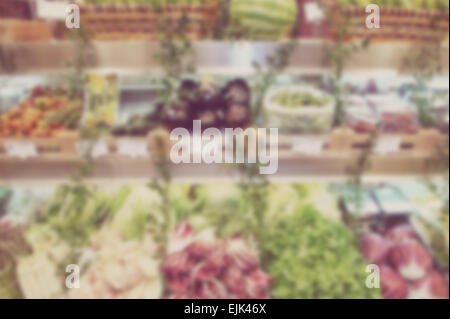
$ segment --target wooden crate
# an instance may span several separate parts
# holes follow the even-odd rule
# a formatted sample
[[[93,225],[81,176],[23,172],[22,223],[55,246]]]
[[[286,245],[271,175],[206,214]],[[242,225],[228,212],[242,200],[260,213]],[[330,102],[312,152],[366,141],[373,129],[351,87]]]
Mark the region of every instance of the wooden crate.
[[[347,11],[353,18],[350,30],[350,36],[354,38],[360,38],[369,37],[376,40],[401,40],[424,41],[443,41],[448,34],[449,24],[449,17],[448,13],[436,11],[414,10],[397,9],[395,8],[381,9],[380,18],[381,28],[369,30],[365,25],[367,14],[364,9],[358,8],[351,8]]]
[[[381,29],[368,29],[366,26],[366,19],[368,15],[365,11],[364,7],[355,6],[346,8],[344,12],[350,18],[350,22],[348,40],[354,40],[368,38],[378,41],[405,40],[408,41],[443,41],[448,37],[449,31],[449,12],[412,9],[381,7],[380,16]],[[333,30],[333,26],[329,25],[326,27],[328,35],[332,38],[336,38],[336,34],[337,30]],[[335,3],[328,0],[323,2],[331,11]]]
[[[286,170],[283,165],[287,165],[295,170],[301,168],[302,173],[323,174],[347,175],[356,164],[361,155],[367,149],[371,139],[370,135],[356,133],[348,129],[336,129],[328,135],[279,135],[278,144],[279,170]],[[442,134],[435,130],[422,130],[418,133],[411,135],[381,135],[376,139],[398,139],[400,143],[400,149],[384,154],[371,153],[368,174],[407,174],[418,175],[426,173],[432,173],[437,169],[429,166],[431,160],[437,159],[439,147],[448,147],[448,136]],[[16,164],[24,165],[28,163],[32,166],[41,163],[48,164],[52,162],[65,163],[77,162],[80,158],[76,146],[81,139],[75,136],[26,139],[0,139],[0,163],[6,163],[12,166]],[[142,165],[149,165],[153,160],[161,158],[168,158],[171,147],[175,142],[169,140],[169,132],[160,129],[149,133],[147,137],[106,137],[102,139],[107,146],[109,154],[96,160],[101,168],[102,162],[115,172],[114,166],[124,172]],[[25,141],[34,143],[39,153],[38,157],[24,160],[9,157],[5,151],[4,144],[5,140],[14,141]],[[118,154],[118,144],[122,139],[146,142],[149,158],[134,158],[124,155]],[[323,148],[320,154],[313,154],[294,148],[299,139],[321,139],[323,143]]]
[[[211,2],[204,5],[165,5],[159,10],[144,5],[134,6],[108,5],[102,6],[94,5],[80,6],[82,23],[86,25],[93,39],[105,41],[124,40],[156,40],[160,33],[172,28],[176,28],[177,23],[185,16],[188,17],[189,22],[182,31],[184,35],[191,39],[198,39],[208,37],[212,34],[214,24],[218,17],[220,2]]]
[[[30,20],[8,19],[2,19],[0,22],[0,41],[9,42],[29,42],[46,41],[50,41],[52,37],[52,31],[49,24],[42,20]]]

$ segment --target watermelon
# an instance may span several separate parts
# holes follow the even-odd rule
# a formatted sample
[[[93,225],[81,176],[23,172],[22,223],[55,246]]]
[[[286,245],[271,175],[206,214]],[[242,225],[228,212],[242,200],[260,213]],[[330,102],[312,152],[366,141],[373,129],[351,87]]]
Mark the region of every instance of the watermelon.
[[[289,33],[295,25],[298,15],[297,4],[297,0],[232,0],[230,10],[231,23],[237,28],[242,28],[244,33],[255,39],[278,39],[289,35]]]

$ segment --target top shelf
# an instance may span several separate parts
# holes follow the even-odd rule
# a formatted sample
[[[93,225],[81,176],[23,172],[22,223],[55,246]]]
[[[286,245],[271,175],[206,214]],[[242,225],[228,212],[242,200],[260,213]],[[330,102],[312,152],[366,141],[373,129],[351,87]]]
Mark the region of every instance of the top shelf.
[[[217,73],[246,75],[253,72],[252,61],[256,61],[264,64],[267,57],[272,55],[279,46],[281,42],[233,42],[211,41],[198,41],[193,43],[196,54],[195,64],[199,73]],[[76,48],[73,42],[67,41],[49,42],[9,43],[1,44],[13,68],[7,73],[18,74],[32,74],[63,70],[67,68],[67,63],[77,56]],[[120,73],[143,73],[148,72],[157,73],[161,71],[159,64],[154,58],[159,46],[158,42],[131,41],[127,42],[120,42],[93,42],[94,54],[92,61],[92,69],[101,70],[110,70]],[[373,42],[368,49],[354,54],[348,62],[347,69],[351,72],[374,70],[399,70],[403,59],[412,51],[416,49],[416,44],[409,42]],[[330,72],[330,67],[326,54],[327,41],[322,39],[303,39],[298,41],[296,49],[292,55],[288,71],[292,73],[320,74]],[[448,74],[449,64],[449,49],[447,44],[443,49],[441,64],[445,74]]]

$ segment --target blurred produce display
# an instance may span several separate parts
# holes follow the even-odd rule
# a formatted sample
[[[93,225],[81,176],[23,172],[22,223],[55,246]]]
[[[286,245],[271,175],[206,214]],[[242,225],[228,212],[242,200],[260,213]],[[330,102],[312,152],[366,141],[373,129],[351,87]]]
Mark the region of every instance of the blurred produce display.
[[[369,232],[362,237],[363,252],[366,259],[370,262],[381,266],[381,281],[383,297],[390,299],[400,299],[404,298],[415,299],[433,299],[438,298],[443,299],[448,298],[448,282],[442,273],[437,269],[432,257],[428,250],[423,246],[417,233],[406,223],[396,223],[389,225],[389,220],[382,233],[378,232]]]
[[[204,299],[264,299],[269,297],[268,290],[272,280],[262,269],[256,253],[243,238],[235,237],[220,241],[215,237],[213,229],[207,229],[197,234],[193,230],[187,223],[178,225],[169,242],[169,251],[164,263],[163,271],[168,281],[170,298],[183,299],[199,298]]]
[[[83,19],[93,39],[103,41],[126,40],[157,40],[161,35],[169,32],[182,34],[186,37],[192,39],[211,37],[215,23],[219,15],[220,3],[216,0],[206,0],[186,1],[182,0],[172,1],[112,1],[104,0],[97,1],[93,0],[91,1],[84,1],[87,5],[82,5],[80,9]]]
[[[63,135],[78,128],[83,112],[83,103],[80,98],[68,96],[64,91],[57,89],[35,87],[28,98],[17,106],[0,115],[0,137],[50,137],[59,135]]]
[[[345,115],[347,126],[360,133],[369,133],[375,131],[377,126],[383,134],[415,134],[422,128],[428,129],[433,127],[444,134],[448,134],[448,116],[449,112],[448,89],[420,88],[415,84],[389,85],[384,84],[381,80],[374,80],[372,79],[357,86],[350,85],[349,89],[350,93],[346,99]]]
[[[31,19],[31,9],[29,1],[25,0],[4,0],[0,2],[0,18],[5,19],[9,18],[22,19]]]
[[[202,129],[206,129],[211,127],[220,128],[236,128],[240,127],[245,129],[250,123],[250,114],[251,92],[246,80],[236,79],[228,82],[222,89],[212,82],[204,83],[193,80],[183,80],[180,84],[175,94],[169,101],[157,103],[155,109],[150,113],[131,116],[125,124],[116,127],[112,132],[117,135],[145,135],[153,128],[162,123],[169,130],[180,127],[191,131],[193,120],[202,120]]]
[[[271,298],[338,299],[449,299],[449,216],[448,179],[449,90],[448,55],[449,2],[445,0],[79,0],[81,28],[66,28],[60,1],[46,1],[44,13],[34,10],[35,0],[0,0],[0,298],[137,299],[267,299]],[[201,121],[201,129],[254,128],[279,129],[275,145],[258,143],[258,163],[176,164],[169,160],[169,131],[181,127],[194,134],[193,121]],[[366,23],[368,4],[380,5],[381,29],[368,29]],[[68,265],[80,267],[80,289],[68,289]],[[260,175],[264,148],[278,169],[274,175]],[[370,288],[370,270],[379,270],[381,287]]]
[[[360,0],[340,0],[338,1],[322,0],[332,11],[337,5],[345,16],[341,19],[348,19],[348,39],[362,39],[368,37],[374,40],[390,41],[394,40],[407,41],[441,41],[448,39],[449,29],[449,5],[448,1],[438,0],[402,0],[398,1],[384,0],[376,0],[372,1]],[[382,23],[382,28],[369,30],[366,28],[365,23],[367,16],[365,9],[368,4],[377,4],[381,9]],[[334,37],[339,32],[330,25],[330,32]]]
[[[419,205],[413,205],[397,186],[389,185],[368,187],[359,197],[352,196],[347,192],[345,196],[344,214],[350,214],[354,218],[347,217],[347,221],[355,220],[360,224],[361,232],[360,239],[362,252],[366,261],[376,265],[380,267],[380,278],[383,297],[389,299],[425,299],[448,298],[448,270],[448,263],[446,267],[439,259],[443,258],[437,254],[445,253],[448,259],[448,247],[442,247],[438,250],[429,245],[429,231],[423,227],[423,219],[429,228],[434,213],[428,208],[425,213],[419,213],[421,209]],[[416,201],[419,195],[413,195],[416,189],[422,189],[410,185],[404,189],[409,189]],[[439,234],[444,228],[433,228],[434,235]],[[442,243],[447,241],[441,236],[438,242]],[[433,199],[428,197],[427,203],[432,203]],[[440,202],[436,198],[435,202]]]
[[[385,0],[372,1],[360,0],[237,0],[224,1],[220,0],[158,0],[78,0],[83,18],[83,23],[93,39],[101,41],[138,40],[158,40],[163,35],[170,32],[192,39],[208,39],[228,37],[256,40],[277,40],[298,37],[319,37],[336,38],[338,33],[335,25],[327,23],[327,13],[344,15],[339,20],[345,24],[347,40],[368,38],[384,41],[440,41],[448,39],[449,16],[448,11],[449,5],[447,0],[401,0],[397,1]],[[35,18],[29,1],[21,0],[4,0],[0,6],[1,17],[8,20],[0,24],[0,39],[11,41],[50,41],[55,24],[42,21],[26,21],[22,20]],[[370,30],[365,27],[366,14],[365,10],[366,6],[373,3],[379,5],[381,9],[383,28]],[[53,38],[59,39],[70,34],[59,25]],[[311,4],[318,6],[313,8]]]
[[[236,32],[242,32],[244,36],[253,39],[270,39],[270,40],[286,38],[290,37],[290,34],[294,27],[297,20],[297,5],[296,0],[281,0],[277,1],[265,0],[231,0],[230,9],[230,24],[232,28],[236,29]]]
[[[52,40],[52,30],[50,26],[46,21],[42,20],[35,20],[7,19],[2,19],[0,22],[0,41],[5,42],[46,42]]]
[[[23,229],[14,226],[8,222],[0,221],[0,299],[21,298],[22,296],[21,290],[17,280],[16,267],[19,258],[30,253],[30,248],[24,238]]]
[[[332,100],[326,93],[310,87],[299,85],[287,87],[274,88],[267,93],[264,104],[268,123],[270,127],[279,127],[290,132],[303,133],[325,133],[331,130],[332,120],[334,113],[334,106]]]
[[[180,184],[172,186],[169,195],[177,213],[167,237],[159,237],[157,225],[165,219],[161,195],[149,188],[105,186],[101,188],[78,185],[57,187],[51,201],[36,207],[35,215],[21,228],[12,225],[7,211],[0,223],[0,253],[1,279],[9,285],[2,285],[2,297],[55,298],[293,298],[379,298],[381,293],[383,298],[448,298],[447,271],[438,266],[433,255],[405,214],[387,211],[388,216],[380,222],[380,218],[360,219],[365,226],[354,236],[353,226],[342,223],[338,214],[330,211],[337,210],[337,201],[333,200],[334,194],[314,184],[278,184],[270,186],[268,194],[270,201],[260,216],[266,216],[264,232],[257,240],[252,234],[251,208],[242,189],[235,185],[221,186]],[[81,289],[66,290],[64,286],[65,268],[69,264],[81,265]],[[367,289],[366,284],[366,263],[379,264],[381,272],[381,289]],[[404,207],[389,194],[376,195],[383,207]],[[281,197],[283,193],[291,199],[288,203]],[[317,197],[330,205],[319,204]],[[162,256],[161,246],[166,247]]]
[[[104,128],[106,129],[114,125],[117,119],[117,114],[119,106],[119,92],[117,75],[109,75],[89,74],[87,82],[87,91],[88,99],[87,108],[83,115],[83,122],[87,128]]]
[[[379,291],[367,289],[365,285],[365,266],[359,253],[357,243],[351,232],[341,225],[329,221],[322,217],[318,211],[311,207],[307,207],[293,212],[293,215],[283,220],[270,232],[263,246],[269,260],[269,272],[274,278],[273,296],[286,299],[293,298],[366,298],[377,297]]]
[[[93,249],[89,253],[89,264],[80,284],[80,289],[74,289],[70,291],[68,298],[75,299],[108,299],[112,298],[125,299],[155,299],[161,297],[163,287],[162,279],[159,272],[159,264],[153,257],[156,251],[156,245],[149,235],[141,241],[136,240],[132,241],[123,241],[117,233],[107,230],[103,230],[97,234],[93,240]]]
[[[420,128],[415,109],[407,104],[396,95],[390,95],[376,94],[367,96],[367,101],[370,106],[375,109],[378,115],[381,131],[387,134],[412,134],[417,132]]]

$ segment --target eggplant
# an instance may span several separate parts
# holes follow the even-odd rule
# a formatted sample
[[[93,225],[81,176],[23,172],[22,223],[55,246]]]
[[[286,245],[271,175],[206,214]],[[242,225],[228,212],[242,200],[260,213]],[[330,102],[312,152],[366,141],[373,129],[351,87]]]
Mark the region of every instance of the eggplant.
[[[185,128],[189,130],[192,128],[192,118],[189,109],[190,105],[187,101],[179,100],[171,104],[161,112],[161,121],[165,127],[171,130],[181,127],[181,128]]]
[[[190,103],[195,101],[198,89],[199,89],[199,84],[196,82],[192,80],[183,80],[178,90],[178,95],[179,99],[188,101]]]
[[[251,96],[250,89],[245,80],[241,79],[236,79],[229,82],[222,92],[223,99],[229,104],[235,104],[248,105],[250,104]]]
[[[228,83],[222,92],[222,98],[225,104],[224,111],[224,126],[231,128],[238,128],[236,127],[246,128],[250,123],[250,108],[251,94],[250,89],[245,80],[240,79],[236,79]]]
[[[220,95],[215,85],[210,85],[206,86],[200,86],[196,93],[195,100],[191,104],[193,119],[202,121],[202,129],[212,128],[210,127],[220,128],[222,124],[223,120],[223,108],[224,106],[220,98]]]
[[[248,127],[250,123],[250,110],[249,105],[245,105],[237,103],[232,103],[227,106],[224,117],[224,122],[226,127],[233,128],[242,128],[244,129]]]

